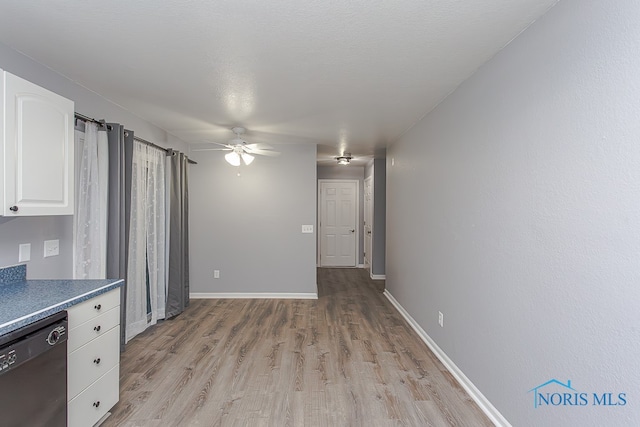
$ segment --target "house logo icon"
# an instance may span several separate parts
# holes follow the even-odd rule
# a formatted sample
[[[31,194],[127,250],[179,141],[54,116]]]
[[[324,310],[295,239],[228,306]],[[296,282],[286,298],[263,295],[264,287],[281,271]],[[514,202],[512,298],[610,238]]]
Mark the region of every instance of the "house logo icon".
[[[556,406],[564,402],[570,401],[572,397],[576,396],[576,401],[579,399],[580,395],[571,385],[571,381],[567,380],[566,384],[556,379],[552,379],[531,389],[527,393],[534,392],[534,408],[537,408],[541,404],[547,404],[551,403],[552,405]],[[553,384],[560,386],[564,393],[551,393],[553,394],[538,392],[542,389]],[[554,396],[558,396],[559,398],[554,399]]]
[[[608,392],[580,392],[573,388],[570,380],[564,383],[554,378],[539,385],[529,390],[527,393],[533,393],[534,397],[534,408],[544,407],[574,407],[597,406],[625,406],[627,403],[627,394],[624,392],[620,393]]]

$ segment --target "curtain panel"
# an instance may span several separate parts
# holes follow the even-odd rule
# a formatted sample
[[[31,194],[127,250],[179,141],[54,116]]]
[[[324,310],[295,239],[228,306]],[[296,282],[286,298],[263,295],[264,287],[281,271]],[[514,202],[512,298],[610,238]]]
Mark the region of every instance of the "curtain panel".
[[[124,351],[126,316],[125,303],[127,296],[127,269],[130,207],[131,171],[131,163],[133,152],[133,133],[124,130],[124,126],[116,123],[108,123],[107,128],[109,162],[107,232],[107,265],[106,272],[108,278],[120,278],[125,279],[125,286],[121,287],[121,350]]]
[[[127,316],[126,331],[126,342],[149,327],[165,317],[165,270],[165,229],[166,225],[165,188],[165,151],[134,140],[133,145],[131,184],[131,200],[129,246],[128,252],[126,312]]]
[[[182,313],[189,304],[189,218],[188,177],[188,158],[182,153],[172,151],[169,162],[169,263],[166,314],[167,319]]]
[[[73,232],[74,240],[74,279],[106,279],[107,249],[107,219],[108,191],[108,150],[107,133],[95,123],[87,122],[78,122],[75,132],[75,178],[76,188],[74,226]]]

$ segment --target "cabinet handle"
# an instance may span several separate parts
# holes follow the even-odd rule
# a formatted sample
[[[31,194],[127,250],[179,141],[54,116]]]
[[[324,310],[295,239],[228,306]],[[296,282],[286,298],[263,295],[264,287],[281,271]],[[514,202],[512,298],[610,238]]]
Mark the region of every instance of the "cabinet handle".
[[[14,206],[16,205],[12,206],[8,209],[13,212],[17,212],[19,210],[18,206]]]
[[[97,408],[100,406],[100,401],[97,401],[93,403],[93,405],[96,409]]]
[[[98,304],[93,307],[97,310],[100,310],[101,308],[101,304]]]
[[[101,326],[99,325],[95,327],[94,326],[94,331],[99,332],[101,330]]]
[[[101,359],[99,358],[96,359],[95,358],[93,362],[97,365],[99,365],[101,361]]]

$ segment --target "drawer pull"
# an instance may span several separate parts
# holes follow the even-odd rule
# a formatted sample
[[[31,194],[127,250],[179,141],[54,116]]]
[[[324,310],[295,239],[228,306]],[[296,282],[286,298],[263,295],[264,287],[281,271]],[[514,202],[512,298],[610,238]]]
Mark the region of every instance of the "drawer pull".
[[[97,408],[100,406],[100,401],[97,401],[93,403],[93,405],[96,409]]]
[[[99,325],[95,327],[94,326],[94,331],[99,332],[100,332],[101,328],[101,326]]]
[[[99,358],[95,358],[93,362],[97,365],[99,365],[101,361],[101,359]]]
[[[101,310],[101,304],[98,304],[93,307],[97,310]]]

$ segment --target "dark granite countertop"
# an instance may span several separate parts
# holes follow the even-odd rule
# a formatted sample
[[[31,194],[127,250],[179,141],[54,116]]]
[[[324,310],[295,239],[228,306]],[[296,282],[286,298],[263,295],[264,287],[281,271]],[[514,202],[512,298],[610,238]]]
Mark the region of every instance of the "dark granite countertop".
[[[120,279],[90,280],[26,280],[21,271],[15,271],[16,267],[0,270],[0,335],[10,332],[63,310],[67,308],[124,285],[124,281]]]

